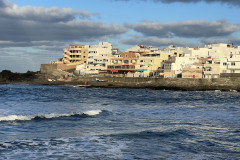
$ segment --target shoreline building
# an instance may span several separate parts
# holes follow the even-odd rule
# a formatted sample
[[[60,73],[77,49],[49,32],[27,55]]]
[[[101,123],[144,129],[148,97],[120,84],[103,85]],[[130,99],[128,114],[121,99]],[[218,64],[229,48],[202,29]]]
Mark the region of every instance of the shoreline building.
[[[174,63],[172,63],[172,67],[176,74],[184,71],[184,75],[185,74],[182,78],[186,77],[186,73],[192,74],[192,76],[188,75],[187,77],[190,78],[219,78],[224,73],[226,77],[228,75],[227,74],[240,72],[240,66],[236,67],[235,68],[234,64],[236,65],[239,60],[238,56],[236,55],[240,55],[240,46],[234,48],[232,44],[228,44],[221,43],[217,44],[213,44],[207,45],[206,44],[204,48],[196,47],[198,48],[191,48],[187,47],[183,48],[179,48],[176,50],[181,51],[182,51],[183,55],[183,56],[177,56]],[[202,76],[200,76],[200,70],[202,70],[201,72]],[[195,71],[193,70],[196,70],[196,74],[194,73]],[[187,71],[189,68],[189,72]]]
[[[57,68],[66,71],[64,70],[69,70],[73,69],[75,70],[77,65],[83,64],[87,63],[88,52],[88,48],[84,45],[70,45],[69,48],[64,48],[63,51],[63,57],[61,61],[55,61],[54,64],[57,64]]]
[[[140,57],[140,67],[139,71],[141,72],[141,77],[155,77],[153,76],[159,77],[162,71],[162,63],[168,59],[174,53],[162,51],[157,51],[159,52],[151,52]]]
[[[98,74],[106,72],[107,66],[109,63],[110,65],[110,58],[112,58],[114,53],[115,55],[117,51],[116,49],[113,49],[112,44],[108,42],[101,42],[97,45],[89,45],[85,47],[89,50],[88,51],[87,63],[82,64],[77,66],[76,69],[79,74],[84,75],[98,75]]]
[[[120,54],[116,57],[111,58],[110,63],[107,67],[107,72],[109,76],[122,77],[139,77],[139,73],[137,71],[139,68],[139,61],[140,55],[139,53],[125,52],[123,53],[118,53]]]
[[[208,79],[226,77],[240,77],[240,46],[234,47],[233,44],[227,44],[223,43],[206,45],[203,47],[189,48],[191,47],[176,47],[171,45],[163,49],[157,48],[152,48],[151,46],[137,45],[125,51],[127,52],[119,53],[118,49],[113,49],[112,44],[108,42],[101,42],[97,45],[71,45],[67,48],[63,49],[63,57],[61,61],[57,61],[52,64],[41,65],[41,71],[46,72],[58,69],[65,71],[75,71],[81,75],[98,76],[132,77],[152,77],[175,78],[204,78]]]

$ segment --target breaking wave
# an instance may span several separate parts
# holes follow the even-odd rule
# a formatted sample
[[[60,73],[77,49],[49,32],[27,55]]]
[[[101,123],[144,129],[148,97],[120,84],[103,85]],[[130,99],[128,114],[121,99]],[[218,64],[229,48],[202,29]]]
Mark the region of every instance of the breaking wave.
[[[46,114],[38,115],[40,114],[32,115],[10,115],[2,117],[0,117],[0,122],[17,121],[26,121],[42,119],[51,119],[63,117],[72,117],[83,116],[81,117],[95,116],[101,113],[103,111],[101,110],[90,110],[90,111],[70,113],[54,113]]]

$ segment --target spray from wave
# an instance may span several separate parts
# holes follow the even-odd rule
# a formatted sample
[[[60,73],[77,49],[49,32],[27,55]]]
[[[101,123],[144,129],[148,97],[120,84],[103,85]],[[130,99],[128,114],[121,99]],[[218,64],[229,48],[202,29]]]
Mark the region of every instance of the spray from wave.
[[[0,122],[15,121],[27,121],[39,119],[51,119],[63,117],[67,117],[80,116],[95,116],[101,113],[103,111],[99,110],[92,110],[88,111],[75,113],[54,113],[38,115],[39,114],[35,115],[10,115],[2,117],[0,117]]]

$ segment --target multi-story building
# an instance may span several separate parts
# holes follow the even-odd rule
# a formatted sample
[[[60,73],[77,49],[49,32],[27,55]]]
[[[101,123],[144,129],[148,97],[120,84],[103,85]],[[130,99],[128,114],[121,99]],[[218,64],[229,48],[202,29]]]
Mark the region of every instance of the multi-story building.
[[[202,61],[203,69],[203,78],[211,79],[212,78],[219,78],[220,76],[220,60],[215,58],[201,58],[202,60],[204,59],[204,61]]]
[[[76,66],[81,64],[85,64],[87,62],[88,52],[88,48],[84,45],[70,45],[70,47],[68,48],[63,49],[63,57],[61,61],[56,61],[55,64],[57,64],[58,67],[56,68],[63,70],[76,69]]]
[[[119,53],[119,55],[117,57],[111,58],[110,64],[107,66],[107,70],[108,74],[113,75],[111,76],[124,77],[134,77],[139,76],[139,73],[137,71],[139,68],[139,61],[140,55],[137,53],[127,52],[123,52],[125,53]]]
[[[159,68],[161,68],[161,64],[163,61],[168,59],[168,57],[172,54],[166,53],[152,53],[153,52],[140,56],[140,67],[138,71],[139,73],[140,71],[140,77],[146,77],[159,76]]]
[[[240,54],[238,55],[231,55],[225,58],[222,58],[220,64],[220,72],[223,73],[240,73]]]
[[[172,65],[172,68],[175,72],[175,74],[178,74],[184,70],[186,76],[186,70],[190,69],[194,76],[191,77],[195,77],[200,77],[200,73],[201,72],[197,70],[203,70],[202,74],[202,78],[216,78],[220,77],[220,73],[229,73],[238,72],[236,68],[238,67],[232,67],[232,71],[225,66],[233,66],[235,62],[231,63],[230,60],[235,61],[236,61],[235,64],[237,64],[237,60],[238,59],[232,58],[236,55],[240,55],[240,47],[235,47],[234,48],[232,44],[225,44],[221,43],[219,44],[215,44],[207,45],[203,48],[198,47],[196,48],[179,48],[179,50],[183,52],[183,56],[179,57],[177,57],[175,61]],[[200,68],[196,66],[197,62],[199,64]],[[195,70],[196,71],[196,75],[195,75],[194,71]],[[228,57],[233,57],[231,58]]]
[[[85,74],[90,75],[98,74],[101,72],[102,72],[106,71],[107,67],[107,66],[110,62],[110,58],[113,57],[113,50],[115,54],[116,49],[115,51],[112,47],[112,44],[108,42],[101,42],[97,45],[90,45],[86,46],[88,49],[88,54],[87,63],[85,64],[79,65],[76,70],[81,74]]]
[[[177,58],[184,56],[182,55],[184,54],[180,51],[173,51],[175,52],[170,52],[172,53],[168,55],[168,58],[163,60],[161,64],[161,68],[158,70],[161,70],[160,75],[161,76],[165,78],[171,78],[178,77],[179,73],[180,75],[181,73],[182,72],[178,73],[176,65],[177,64],[179,63],[176,63]]]

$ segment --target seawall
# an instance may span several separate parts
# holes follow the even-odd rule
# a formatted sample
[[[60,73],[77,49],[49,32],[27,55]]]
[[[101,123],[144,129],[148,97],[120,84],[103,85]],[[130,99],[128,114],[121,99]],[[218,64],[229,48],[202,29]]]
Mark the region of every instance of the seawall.
[[[201,91],[212,90],[217,90],[228,91],[233,90],[240,91],[240,78],[229,78],[207,79],[189,79],[175,78],[171,79],[157,78],[116,78],[117,77],[98,78],[104,80],[103,82],[94,82],[95,78],[91,77],[82,77],[75,80],[72,83],[83,85],[85,84],[85,82],[92,87],[96,87],[121,88],[145,88],[158,89],[179,90],[197,90]]]
[[[44,74],[37,75],[34,73],[29,73],[20,77],[16,78],[18,74],[10,73],[14,75],[9,78],[9,76],[0,76],[0,84],[18,83],[25,84],[31,84],[54,85],[85,85],[85,81],[87,83],[87,87],[93,87],[116,88],[144,88],[155,89],[178,90],[200,91],[213,90],[229,91],[233,90],[240,91],[240,77],[225,78],[209,79],[194,79],[172,78],[136,78],[138,77],[132,78],[126,77],[122,78],[116,77],[79,77],[75,76],[72,80],[68,80],[63,82],[57,81],[48,82]],[[97,78],[104,81],[96,82],[93,80]]]

